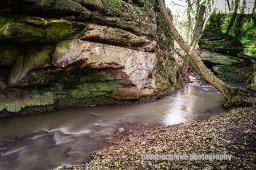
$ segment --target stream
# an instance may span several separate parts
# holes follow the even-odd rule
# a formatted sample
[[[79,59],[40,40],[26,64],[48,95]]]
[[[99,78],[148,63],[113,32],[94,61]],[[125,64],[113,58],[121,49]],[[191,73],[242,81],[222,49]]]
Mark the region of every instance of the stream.
[[[112,134],[124,123],[133,123],[140,122],[152,125],[156,124],[171,125],[181,123],[188,123],[195,120],[201,120],[206,119],[212,115],[225,111],[222,107],[224,99],[220,93],[215,88],[201,80],[191,77],[192,82],[186,86],[182,87],[170,96],[166,98],[149,103],[132,105],[103,106],[99,106],[88,108],[83,108],[63,110],[52,113],[47,113],[39,115],[27,116],[0,120],[0,170],[46,170],[51,169],[63,163],[84,163],[89,159],[92,152],[103,147],[106,139],[109,139]]]

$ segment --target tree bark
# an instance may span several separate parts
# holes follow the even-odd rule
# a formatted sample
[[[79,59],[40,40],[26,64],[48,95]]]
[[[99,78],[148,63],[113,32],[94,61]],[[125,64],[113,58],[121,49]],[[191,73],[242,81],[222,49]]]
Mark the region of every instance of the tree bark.
[[[235,3],[234,12],[228,26],[226,31],[226,35],[227,33],[228,35],[231,30],[235,22],[237,15],[237,13],[239,5],[240,0],[235,0]]]
[[[199,39],[201,38],[203,25],[204,23],[204,17],[206,12],[206,8],[205,5],[201,5],[199,9],[198,15],[196,21],[196,25],[194,29],[194,32],[191,44],[192,47],[195,47]]]
[[[255,14],[256,12],[256,0],[254,2],[253,10],[252,8],[252,14]]]
[[[190,40],[191,34],[190,30],[192,30],[192,17],[191,19],[192,7],[191,0],[187,0],[187,13],[188,27],[188,35],[187,36]]]
[[[167,10],[164,3],[163,4],[163,0],[158,0],[160,12],[169,28],[170,31],[173,37],[184,51],[190,56],[195,65],[199,71],[201,75],[205,80],[211,84],[218,90],[222,93],[224,97],[226,97],[230,101],[233,96],[233,88],[226,84],[221,80],[219,79],[206,67],[201,59],[197,53],[196,50],[191,49],[187,42],[184,41],[175,27],[173,23],[170,19],[168,15]]]

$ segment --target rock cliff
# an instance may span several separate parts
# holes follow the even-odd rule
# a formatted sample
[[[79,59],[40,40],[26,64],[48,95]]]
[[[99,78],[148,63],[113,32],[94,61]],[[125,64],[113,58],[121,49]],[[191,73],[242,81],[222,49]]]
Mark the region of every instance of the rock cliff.
[[[8,1],[0,2],[0,101],[0,117],[6,117],[33,114],[70,107],[74,107],[109,104],[116,104],[147,101],[165,96],[174,90],[177,85],[177,67],[172,56],[173,41],[158,11],[153,1],[149,0],[74,0],[23,0],[18,1],[10,0]]]

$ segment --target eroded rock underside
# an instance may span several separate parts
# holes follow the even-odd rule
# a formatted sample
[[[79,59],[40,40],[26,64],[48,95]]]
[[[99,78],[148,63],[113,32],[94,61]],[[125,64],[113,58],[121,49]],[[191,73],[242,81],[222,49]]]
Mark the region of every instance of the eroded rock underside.
[[[108,104],[114,104],[145,101],[165,96],[175,89],[177,85],[177,68],[172,56],[173,43],[169,33],[165,33],[166,27],[155,8],[154,1],[146,0],[123,1],[115,0],[58,0],[50,0],[46,1],[38,0],[25,0],[17,1],[12,0],[0,2],[0,99],[0,117],[5,117],[38,113],[62,108]]]

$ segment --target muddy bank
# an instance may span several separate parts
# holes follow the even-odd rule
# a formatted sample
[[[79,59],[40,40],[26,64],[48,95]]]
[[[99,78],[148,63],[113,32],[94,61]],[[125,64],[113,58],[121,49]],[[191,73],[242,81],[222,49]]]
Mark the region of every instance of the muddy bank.
[[[182,124],[164,127],[163,126],[151,127],[144,125],[140,125],[132,126],[120,134],[115,135],[108,147],[96,152],[92,156],[92,160],[85,165],[67,165],[56,168],[59,169],[114,169],[118,168],[125,169],[179,169],[183,167],[191,169],[205,168],[210,169],[256,169],[256,145],[255,147],[256,139],[256,107],[254,106],[249,108],[239,108],[214,116],[207,120],[194,122],[187,125]],[[224,153],[232,155],[231,161],[162,161],[142,161],[142,154],[147,154],[191,154],[195,153],[200,154],[222,154]]]

